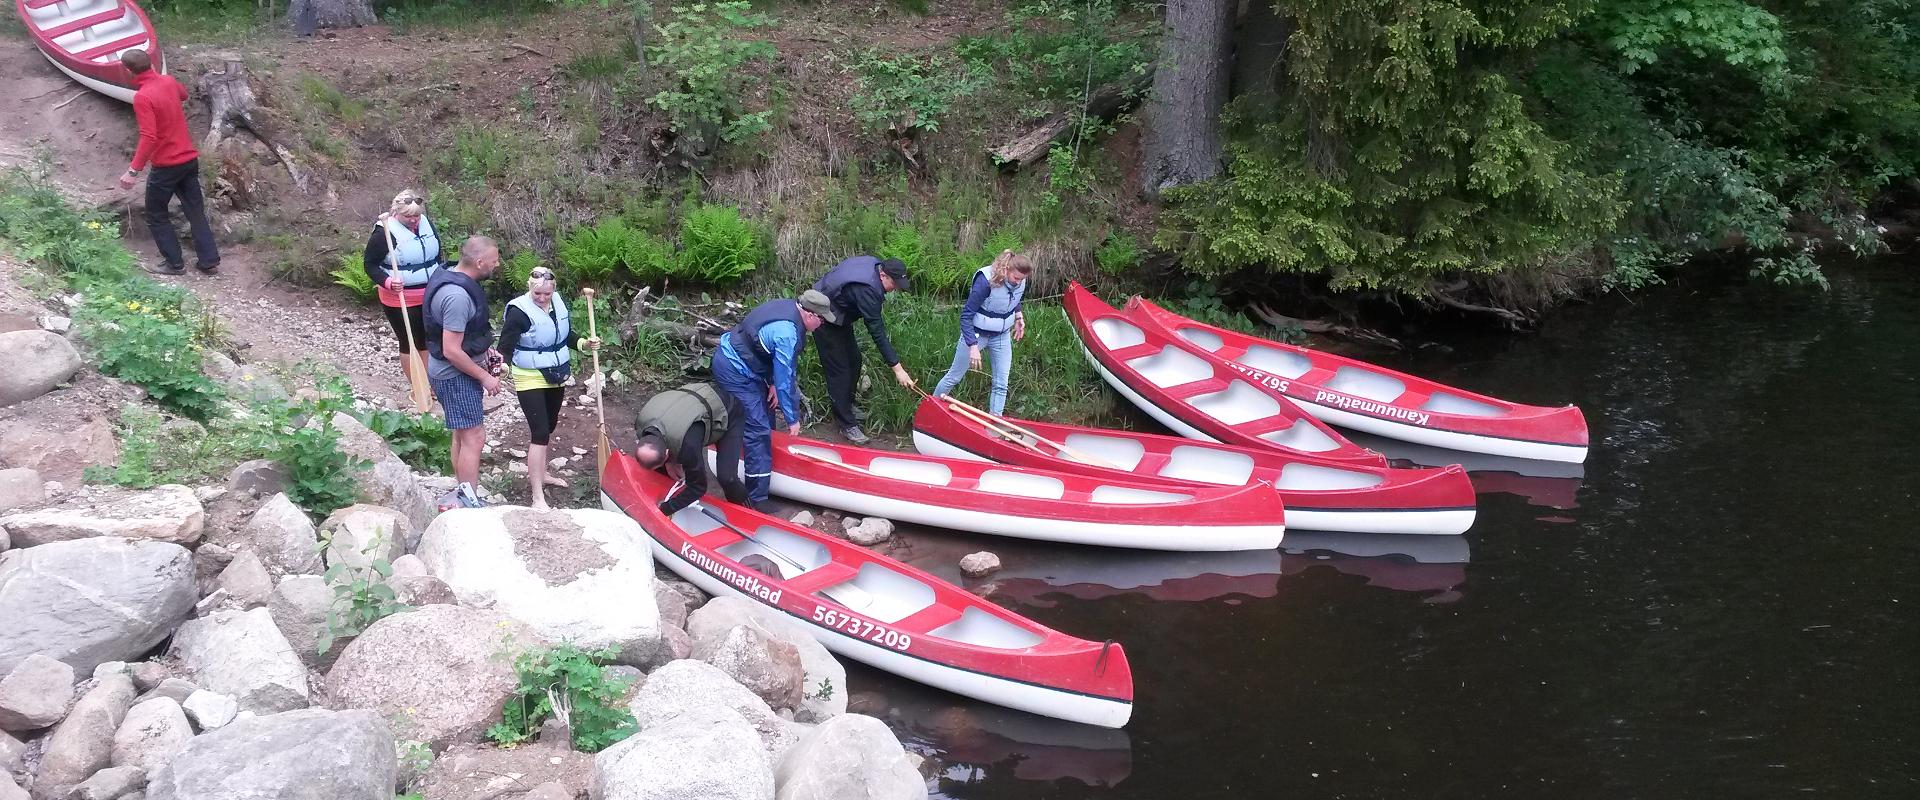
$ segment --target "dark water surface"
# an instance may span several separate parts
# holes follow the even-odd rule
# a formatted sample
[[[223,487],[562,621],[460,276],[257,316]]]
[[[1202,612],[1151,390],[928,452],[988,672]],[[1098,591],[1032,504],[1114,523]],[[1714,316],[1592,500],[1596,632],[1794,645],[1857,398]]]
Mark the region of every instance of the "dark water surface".
[[[856,701],[879,705],[909,745],[942,767],[936,791],[952,798],[1511,797],[1920,797],[1920,654],[1915,444],[1920,442],[1920,255],[1831,269],[1831,292],[1778,290],[1735,276],[1698,278],[1626,299],[1612,298],[1558,312],[1537,336],[1448,338],[1449,351],[1360,356],[1516,401],[1580,404],[1596,442],[1585,467],[1476,472],[1480,517],[1466,537],[1290,536],[1283,553],[1141,554],[926,532],[909,535],[908,559],[956,581],[959,554],[991,548],[1008,566],[981,590],[1002,604],[1083,638],[1122,640],[1136,674],[1136,714],[1125,731],[1109,731],[995,709],[854,667]]]

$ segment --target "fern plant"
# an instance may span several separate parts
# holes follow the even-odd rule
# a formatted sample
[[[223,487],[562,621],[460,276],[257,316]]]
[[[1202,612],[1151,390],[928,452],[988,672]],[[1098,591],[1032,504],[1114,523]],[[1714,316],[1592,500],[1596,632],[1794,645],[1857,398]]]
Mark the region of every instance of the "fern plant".
[[[704,204],[684,217],[681,230],[681,251],[678,271],[689,278],[709,283],[730,283],[755,270],[765,252],[758,231],[732,207]]]
[[[559,258],[576,281],[586,284],[598,283],[610,278],[627,257],[633,233],[619,218],[611,218],[594,225],[577,228],[564,238],[557,248]]]
[[[340,265],[329,273],[334,284],[345,288],[358,300],[365,301],[373,299],[377,293],[376,286],[363,267],[362,263],[351,254],[341,256]]]

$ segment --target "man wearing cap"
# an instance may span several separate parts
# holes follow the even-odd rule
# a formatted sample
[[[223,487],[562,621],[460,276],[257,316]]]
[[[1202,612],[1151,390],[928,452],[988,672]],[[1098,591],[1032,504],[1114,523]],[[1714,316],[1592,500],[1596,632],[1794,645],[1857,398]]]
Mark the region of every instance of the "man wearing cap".
[[[862,360],[857,340],[851,328],[853,319],[865,319],[868,331],[884,361],[891,366],[895,377],[902,387],[912,388],[915,383],[898,357],[887,334],[881,311],[887,293],[911,289],[904,263],[896,259],[880,259],[870,255],[860,255],[842,261],[812,286],[829,299],[838,317],[814,331],[833,411],[847,439],[855,444],[866,444],[869,440],[860,426],[864,416],[854,408],[853,398],[858,382]]]
[[[752,310],[722,338],[711,360],[714,384],[693,384],[658,394],[642,407],[635,424],[639,438],[635,458],[648,468],[661,468],[672,458],[668,473],[686,485],[658,505],[669,516],[697,500],[707,491],[705,446],[717,443],[716,471],[728,500],[767,510],[772,470],[772,406],[776,400],[788,423],[788,434],[798,436],[802,416],[795,365],[805,345],[805,334],[838,317],[824,293],[808,290],[797,299],[770,300]],[[739,465],[744,454],[745,480],[741,482]]]

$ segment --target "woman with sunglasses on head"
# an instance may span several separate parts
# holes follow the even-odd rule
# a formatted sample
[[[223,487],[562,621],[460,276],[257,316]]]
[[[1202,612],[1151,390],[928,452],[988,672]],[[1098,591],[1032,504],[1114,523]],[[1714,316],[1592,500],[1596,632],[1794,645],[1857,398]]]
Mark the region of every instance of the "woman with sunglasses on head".
[[[530,484],[531,506],[536,509],[548,509],[544,494],[546,486],[567,487],[565,479],[548,475],[549,440],[557,424],[570,369],[572,349],[577,344],[592,350],[599,345],[599,339],[582,340],[571,326],[567,305],[557,296],[554,273],[546,267],[534,267],[529,276],[526,293],[508,302],[496,350],[506,355],[512,385],[531,431],[526,463]]]
[[[377,289],[379,299],[398,342],[402,372],[411,379],[407,359],[416,359],[418,374],[426,375],[425,331],[422,298],[428,280],[443,267],[442,245],[432,224],[425,214],[424,198],[415,190],[404,190],[394,197],[389,211],[379,216],[363,254],[363,267]]]

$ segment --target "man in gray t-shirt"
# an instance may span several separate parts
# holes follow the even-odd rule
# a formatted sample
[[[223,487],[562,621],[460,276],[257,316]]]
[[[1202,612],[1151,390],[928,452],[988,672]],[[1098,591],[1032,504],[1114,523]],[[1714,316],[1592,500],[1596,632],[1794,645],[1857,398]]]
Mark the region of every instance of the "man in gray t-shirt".
[[[460,263],[430,279],[427,289],[425,320],[430,340],[428,377],[444,413],[446,424],[452,435],[451,458],[457,486],[450,500],[442,498],[443,511],[451,503],[471,508],[483,505],[472,488],[478,481],[479,462],[485,439],[483,396],[500,392],[501,380],[481,364],[492,343],[488,314],[479,282],[491,277],[501,264],[497,246],[485,236],[473,236],[462,245]]]
[[[432,305],[444,331],[465,334],[467,324],[475,311],[470,296],[454,287],[436,293]],[[429,378],[443,380],[453,378],[462,372],[450,362],[429,354]]]

